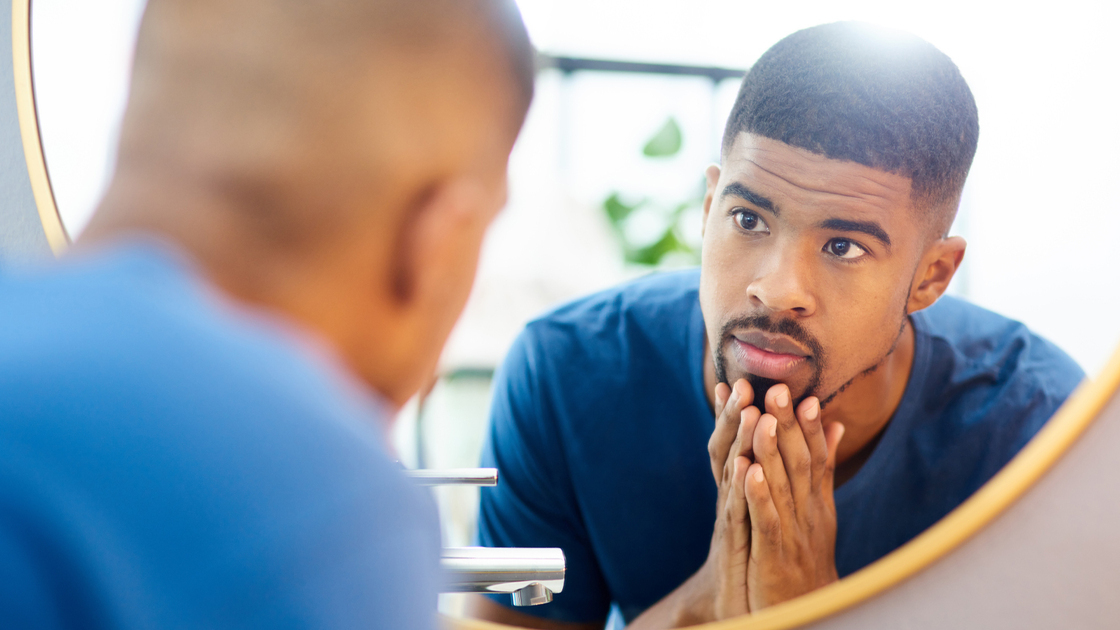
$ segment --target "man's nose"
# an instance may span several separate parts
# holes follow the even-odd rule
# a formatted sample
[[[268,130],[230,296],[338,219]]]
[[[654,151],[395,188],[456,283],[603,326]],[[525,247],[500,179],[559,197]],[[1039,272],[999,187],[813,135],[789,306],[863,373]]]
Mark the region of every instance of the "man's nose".
[[[773,255],[767,257],[758,268],[754,278],[747,288],[747,295],[753,304],[760,304],[775,314],[788,312],[793,317],[804,317],[814,314],[816,307],[815,298],[812,289],[812,253],[791,243],[774,248]]]

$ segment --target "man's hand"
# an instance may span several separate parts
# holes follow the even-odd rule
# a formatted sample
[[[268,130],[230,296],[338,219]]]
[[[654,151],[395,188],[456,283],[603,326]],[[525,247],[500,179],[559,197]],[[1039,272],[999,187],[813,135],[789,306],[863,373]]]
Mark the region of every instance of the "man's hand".
[[[747,595],[747,575],[750,547],[750,526],[748,520],[745,483],[748,469],[751,465],[752,441],[761,412],[755,407],[753,390],[746,380],[738,380],[732,389],[722,382],[715,387],[715,427],[709,442],[709,452],[713,476],[718,487],[717,516],[708,557],[703,566],[687,581],[632,622],[627,629],[678,627],[703,623],[745,614],[749,611]]]
[[[715,389],[716,413],[716,424],[709,442],[709,453],[713,474],[718,488],[717,517],[709,554],[703,570],[708,570],[709,583],[712,590],[712,618],[717,620],[745,614],[749,611],[747,596],[747,567],[750,549],[750,529],[745,490],[746,473],[751,464],[752,438],[761,413],[753,404],[754,398],[753,390],[746,380],[739,379],[732,389],[720,382]]]
[[[825,428],[820,421],[820,406],[817,397],[808,397],[794,411],[788,387],[780,383],[771,388],[765,395],[766,413],[758,420],[753,435],[753,451],[756,461],[750,466],[745,483],[751,533],[747,586],[749,610],[755,611],[809,592],[838,579],[835,563],[836,519],[833,483],[837,447],[845,429],[836,422]]]

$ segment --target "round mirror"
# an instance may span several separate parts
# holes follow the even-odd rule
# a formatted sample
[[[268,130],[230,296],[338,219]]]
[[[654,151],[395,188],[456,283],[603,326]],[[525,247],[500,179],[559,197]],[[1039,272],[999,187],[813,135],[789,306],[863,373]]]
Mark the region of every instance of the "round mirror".
[[[657,3],[587,0],[519,0],[526,23],[543,58],[536,98],[510,166],[510,204],[488,238],[475,294],[445,356],[442,377],[424,399],[404,412],[396,430],[398,442],[413,462],[429,466],[474,465],[487,418],[489,377],[525,320],[551,305],[660,267],[693,264],[698,238],[697,198],[704,167],[718,158],[720,135],[738,85],[733,71],[747,68],[772,44],[800,27],[855,18],[907,30],[925,38],[953,58],[974,92],[980,115],[981,139],[953,232],[968,239],[968,254],[949,292],[1024,323],[1065,350],[1091,375],[1102,370],[1120,338],[1119,307],[1120,266],[1112,261],[1111,237],[1120,227],[1120,214],[1113,209],[1112,175],[1120,170],[1120,155],[1111,146],[1120,136],[1120,123],[1113,114],[1113,61],[1120,57],[1120,42],[1109,32],[1117,13],[1109,3],[1078,0],[1044,11],[980,7],[966,0],[913,4],[873,0],[762,5],[724,0]],[[16,8],[29,6],[30,25],[14,22],[15,42],[29,41],[30,74],[46,176],[54,205],[69,238],[79,238],[111,176],[116,134],[125,105],[131,54],[144,0],[80,3],[58,0],[15,0]],[[814,604],[817,617],[875,593],[939,556],[1009,503],[1069,442],[1053,437],[1048,453],[984,500],[935,537],[919,539],[859,574],[865,586],[846,578],[825,603]],[[469,542],[477,495],[448,493],[440,497],[446,537],[455,545]],[[1075,435],[1103,397],[1102,389],[1066,415],[1063,436]],[[611,208],[635,206],[635,200],[653,200],[632,220],[617,222]],[[449,597],[440,606],[457,615],[463,602]],[[811,619],[790,613],[784,627]]]

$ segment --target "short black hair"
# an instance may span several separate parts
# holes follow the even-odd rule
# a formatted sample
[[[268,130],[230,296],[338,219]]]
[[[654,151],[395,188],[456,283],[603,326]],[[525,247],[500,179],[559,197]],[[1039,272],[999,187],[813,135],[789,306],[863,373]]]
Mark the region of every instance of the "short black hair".
[[[977,109],[970,89],[952,59],[927,42],[908,33],[857,22],[839,22],[803,29],[783,39],[768,50],[746,74],[724,132],[723,149],[724,154],[742,132],[760,135],[837,160],[847,160],[907,177],[912,181],[912,199],[942,232],[949,230],[976,149],[979,131]]]

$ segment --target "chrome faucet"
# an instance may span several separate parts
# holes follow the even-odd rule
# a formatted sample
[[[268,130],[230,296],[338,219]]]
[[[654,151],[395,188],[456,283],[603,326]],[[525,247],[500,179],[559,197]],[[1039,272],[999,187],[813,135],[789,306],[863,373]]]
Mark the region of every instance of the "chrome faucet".
[[[514,606],[540,605],[552,601],[553,594],[563,591],[566,567],[563,551],[558,548],[506,548],[461,547],[442,549],[441,566],[448,578],[443,592],[468,593],[511,593]],[[497,470],[492,468],[423,470],[409,470],[405,473],[424,486],[452,485],[496,486],[498,479]]]
[[[506,548],[463,547],[443,549],[441,566],[449,578],[445,592],[486,593],[511,593],[514,606],[525,606],[543,604],[552,601],[554,593],[563,591],[565,575],[565,558],[560,548]]]

